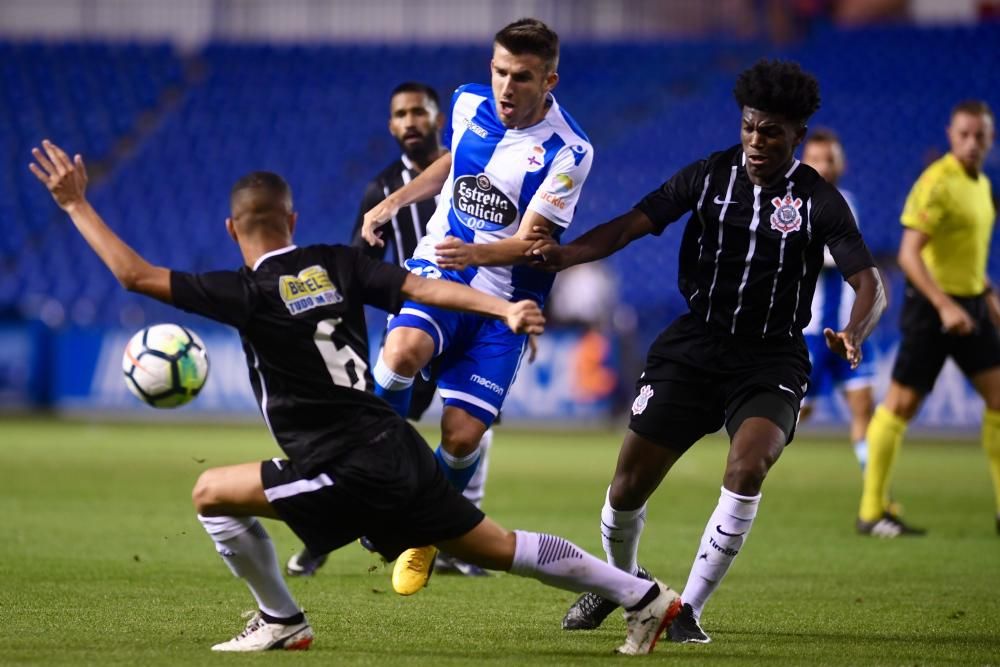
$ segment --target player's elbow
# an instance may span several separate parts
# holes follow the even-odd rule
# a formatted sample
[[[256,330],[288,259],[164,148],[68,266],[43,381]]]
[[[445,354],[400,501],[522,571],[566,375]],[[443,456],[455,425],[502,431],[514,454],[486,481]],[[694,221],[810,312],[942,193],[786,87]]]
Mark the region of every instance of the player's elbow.
[[[133,292],[138,291],[141,280],[140,273],[133,269],[118,270],[114,274],[119,284],[128,291]]]

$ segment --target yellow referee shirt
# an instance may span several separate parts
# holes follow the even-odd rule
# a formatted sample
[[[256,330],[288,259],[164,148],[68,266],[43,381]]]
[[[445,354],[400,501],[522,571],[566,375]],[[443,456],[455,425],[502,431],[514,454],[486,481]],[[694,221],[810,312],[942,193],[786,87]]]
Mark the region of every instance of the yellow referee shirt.
[[[921,255],[932,276],[945,293],[955,296],[974,296],[982,293],[986,287],[985,276],[991,235],[996,214],[988,178],[981,172],[976,179],[971,178],[954,155],[949,153],[930,165],[921,175],[908,195],[901,218],[903,226],[926,233],[930,238]]]

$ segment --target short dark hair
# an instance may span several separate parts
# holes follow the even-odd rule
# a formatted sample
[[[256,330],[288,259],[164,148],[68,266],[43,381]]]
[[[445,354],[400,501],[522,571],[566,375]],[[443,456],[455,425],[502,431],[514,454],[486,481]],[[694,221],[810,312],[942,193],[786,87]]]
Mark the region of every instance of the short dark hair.
[[[559,57],[559,39],[557,34],[542,21],[532,18],[523,18],[509,24],[496,33],[493,42],[503,47],[514,55],[530,54],[538,56],[545,62],[549,71],[557,70]]]
[[[971,99],[967,99],[956,104],[951,113],[951,118],[960,113],[965,113],[971,115],[983,115],[988,116],[991,120],[995,119],[993,112],[987,103],[983,100]]]
[[[254,171],[238,179],[231,189],[230,198],[232,203],[240,192],[249,190],[269,197],[275,200],[282,200],[290,209],[292,205],[292,191],[285,179],[276,173],[267,171]]]
[[[820,106],[819,86],[817,80],[810,74],[802,70],[797,62],[761,59],[738,76],[733,92],[734,97],[741,108],[748,107],[771,113],[779,114],[790,120],[804,124],[816,111]]]
[[[440,110],[440,102],[438,94],[434,88],[427,84],[420,82],[409,81],[398,84],[391,92],[390,100],[398,94],[411,92],[426,95]]]
[[[823,127],[812,130],[805,140],[804,144],[815,143],[823,143],[841,145],[842,147],[842,143],[836,132],[828,128]]]

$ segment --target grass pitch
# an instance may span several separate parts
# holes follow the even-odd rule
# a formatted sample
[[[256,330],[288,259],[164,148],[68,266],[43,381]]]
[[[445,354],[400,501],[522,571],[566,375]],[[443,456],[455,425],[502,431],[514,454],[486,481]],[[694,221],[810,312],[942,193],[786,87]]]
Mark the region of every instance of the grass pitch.
[[[0,422],[0,665],[23,664],[369,664],[373,665],[596,664],[629,660],[610,656],[623,637],[624,623],[616,613],[597,632],[562,632],[559,620],[575,595],[504,574],[484,580],[438,576],[420,594],[404,599],[392,593],[388,568],[354,545],[337,552],[316,578],[290,582],[318,634],[310,652],[248,656],[211,654],[209,647],[241,630],[240,611],[252,608],[252,598],[219,559],[191,509],[189,491],[199,472],[208,467],[279,455],[263,426],[119,425],[7,419]],[[905,446],[893,488],[914,522],[930,529],[928,537],[884,542],[860,537],[852,532],[860,481],[847,440],[801,436],[772,471],[752,535],[704,615],[703,624],[715,641],[703,647],[661,643],[642,663],[867,665],[1000,664],[1000,539],[994,529],[993,500],[983,454],[977,444],[965,442],[910,442]],[[485,510],[505,526],[558,533],[601,555],[598,516],[617,453],[621,432],[525,433],[499,428],[493,450]],[[682,460],[652,500],[639,561],[674,587],[682,590],[703,526],[716,501],[726,445],[716,437],[699,445]],[[298,547],[296,540],[283,525],[265,521],[283,560]]]

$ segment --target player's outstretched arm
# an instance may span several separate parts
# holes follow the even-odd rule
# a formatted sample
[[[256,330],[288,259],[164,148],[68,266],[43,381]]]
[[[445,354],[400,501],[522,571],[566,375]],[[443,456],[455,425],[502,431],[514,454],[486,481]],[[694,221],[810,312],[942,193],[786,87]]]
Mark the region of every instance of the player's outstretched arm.
[[[389,195],[381,202],[364,214],[361,233],[363,239],[372,246],[383,247],[385,243],[381,237],[380,227],[392,219],[402,207],[427,199],[439,193],[447,179],[451,169],[452,157],[450,152],[446,152],[423,171],[419,176]]]
[[[537,212],[529,210],[524,215],[515,236],[490,243],[466,243],[459,238],[450,236],[436,246],[436,261],[439,267],[460,271],[469,266],[510,266],[527,263],[534,261],[527,251],[536,244],[536,239],[544,237],[550,239],[557,226]]]
[[[870,267],[852,274],[847,280],[855,292],[855,301],[851,311],[850,319],[844,330],[836,332],[829,328],[823,329],[828,347],[850,363],[852,368],[857,368],[861,361],[861,344],[870,334],[879,320],[887,305],[884,287],[878,268]]]
[[[504,320],[514,333],[523,334],[541,334],[544,330],[544,317],[535,301],[527,300],[512,303],[455,282],[422,278],[414,274],[408,274],[403,284],[402,293],[407,299],[433,306],[477,314]]]
[[[142,293],[167,303],[171,302],[170,273],[168,269],[151,265],[116,235],[105,223],[86,198],[87,172],[82,156],[78,154],[72,160],[61,148],[47,140],[43,140],[42,149],[32,148],[32,154],[36,162],[29,164],[29,169],[48,189],[56,202],[68,215],[86,241],[108,267],[121,285],[130,291]]]
[[[595,227],[571,243],[562,246],[542,232],[538,237],[532,236],[534,243],[526,252],[539,267],[552,271],[559,271],[575,265],[589,262],[604,258],[620,250],[633,241],[655,231],[655,226],[648,216],[637,208],[632,210],[610,221]]]

